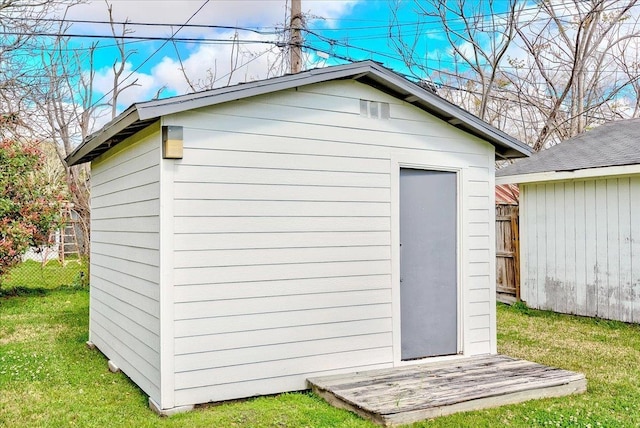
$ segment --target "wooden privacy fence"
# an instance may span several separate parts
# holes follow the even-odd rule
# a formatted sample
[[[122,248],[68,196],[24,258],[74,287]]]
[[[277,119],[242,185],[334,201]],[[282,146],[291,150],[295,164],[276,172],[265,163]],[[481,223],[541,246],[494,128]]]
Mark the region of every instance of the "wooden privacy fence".
[[[496,282],[497,300],[506,303],[512,303],[520,300],[520,277],[519,266],[520,262],[519,249],[518,206],[507,204],[496,204]]]

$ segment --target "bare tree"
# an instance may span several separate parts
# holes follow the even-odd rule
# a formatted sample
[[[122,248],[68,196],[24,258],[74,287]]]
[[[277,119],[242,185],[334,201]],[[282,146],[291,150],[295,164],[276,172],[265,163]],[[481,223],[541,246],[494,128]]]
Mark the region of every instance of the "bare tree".
[[[107,7],[111,32],[119,54],[114,61],[112,65],[113,77],[113,86],[111,100],[111,117],[115,118],[117,114],[117,102],[120,94],[127,89],[134,86],[138,86],[138,79],[128,82],[124,82],[128,76],[123,76],[126,70],[126,65],[131,56],[135,54],[136,50],[127,50],[124,37],[134,32],[128,28],[129,20],[127,19],[119,25],[121,30],[117,31],[115,21],[113,15],[113,5],[105,0]]]
[[[132,53],[126,49],[122,36],[129,33],[126,23],[117,31],[114,22],[111,5],[107,4],[111,27],[119,56],[114,60],[112,68],[114,75],[112,88],[103,101],[95,102],[96,94],[94,89],[95,69],[95,54],[99,46],[96,42],[86,47],[72,46],[66,34],[68,29],[62,18],[54,38],[43,40],[41,48],[40,75],[30,92],[31,103],[36,107],[33,120],[29,124],[30,129],[44,141],[53,143],[59,161],[63,168],[69,196],[84,225],[84,242],[89,243],[90,193],[90,170],[88,164],[68,166],[64,161],[81,141],[87,138],[93,127],[96,120],[103,114],[110,114],[111,118],[115,117],[118,96],[127,89],[135,85],[137,81],[122,83],[126,78],[124,65]],[[83,250],[88,254],[88,244]]]
[[[522,91],[524,104],[535,107],[541,114],[542,120],[537,137],[532,143],[534,150],[541,150],[553,137],[557,141],[568,138],[582,132],[592,124],[614,119],[611,107],[622,90],[636,81],[637,75],[620,79],[614,50],[626,41],[639,36],[637,18],[631,18],[629,12],[638,1],[598,0],[583,1],[573,0],[559,5],[553,2],[540,2],[538,11],[528,22],[520,24],[517,29],[521,46],[529,55],[525,65],[511,74],[513,85],[545,87],[545,97],[540,98],[540,91],[535,97],[527,96],[532,91]],[[569,13],[572,19],[565,19]]]
[[[40,41],[36,35],[50,30],[54,25],[49,19],[56,11],[78,1],[72,0],[0,0],[0,110],[5,117],[13,117],[7,124],[12,125],[4,128],[5,133],[25,123],[28,118],[30,102],[29,95],[31,86],[37,81],[40,70],[37,62],[33,60],[34,53],[38,51]]]
[[[194,92],[211,89],[218,87],[228,86],[238,81],[248,81],[254,78],[248,71],[249,64],[262,57],[266,57],[267,64],[264,77],[280,76],[290,71],[292,27],[289,7],[285,7],[284,23],[277,24],[275,28],[282,28],[276,34],[277,40],[273,46],[256,49],[255,45],[246,46],[241,40],[241,33],[236,29],[230,37],[229,64],[228,68],[220,67],[216,58],[212,58],[213,64],[206,71],[204,77],[196,77],[188,70],[177,43],[172,41],[178,64],[176,71],[182,75],[188,87],[188,91]],[[307,13],[301,13],[296,23],[307,32],[306,23],[308,19],[322,19]],[[302,64],[306,63],[309,55],[302,53]],[[298,43],[302,46],[302,42],[298,39]],[[243,71],[244,75],[238,78]]]
[[[640,94],[638,82],[638,59],[628,52],[639,36],[638,15],[631,13],[638,0],[571,0],[567,2],[541,1],[534,4],[510,0],[506,3],[497,1],[429,0],[411,3],[422,18],[408,38],[406,29],[397,17],[390,26],[393,44],[409,69],[422,78],[426,77],[441,84],[439,94],[463,106],[471,112],[527,142],[536,150],[570,137],[600,123],[620,117],[640,114],[640,104],[634,101],[636,108],[625,112],[623,100]],[[434,20],[449,48],[434,60],[425,36]],[[396,12],[405,2],[395,4]]]
[[[42,51],[42,74],[39,84],[32,88],[32,99],[37,108],[37,120],[31,121],[30,128],[45,141],[52,143],[63,170],[69,197],[84,224],[84,242],[89,243],[89,220],[90,214],[89,191],[89,180],[90,174],[88,165],[79,165],[70,167],[63,161],[88,134],[92,126],[93,116],[97,106],[92,106],[94,69],[93,68],[93,57],[96,47],[95,43],[85,50],[67,50],[69,40],[63,35],[65,29],[61,27],[59,34],[49,46]],[[82,64],[89,64],[89,69],[81,70]]]
[[[465,0],[448,1],[442,0],[415,1],[412,2],[415,13],[426,21],[436,21],[442,28],[441,34],[445,37],[451,49],[451,63],[454,73],[448,73],[446,80],[450,81],[449,77],[463,77],[455,81],[452,85],[467,85],[470,97],[465,105],[482,119],[489,119],[489,105],[492,93],[502,78],[501,68],[517,33],[516,26],[523,4],[516,0],[509,0],[505,3],[486,0],[469,2]],[[396,1],[392,11],[392,23],[390,29],[392,46],[401,57],[406,66],[417,76],[441,77],[440,69],[429,65],[428,55],[420,47],[428,47],[423,37],[427,30],[426,23],[418,21],[408,34],[399,17],[404,2]],[[497,4],[506,9],[497,13]]]
[[[623,75],[630,83],[625,89],[624,98],[625,102],[614,105],[616,110],[625,109],[627,103],[632,110],[628,115],[632,117],[640,117],[640,81],[637,76],[640,76],[640,40],[636,38],[628,39],[616,46],[616,50],[613,55],[618,68],[620,69]]]

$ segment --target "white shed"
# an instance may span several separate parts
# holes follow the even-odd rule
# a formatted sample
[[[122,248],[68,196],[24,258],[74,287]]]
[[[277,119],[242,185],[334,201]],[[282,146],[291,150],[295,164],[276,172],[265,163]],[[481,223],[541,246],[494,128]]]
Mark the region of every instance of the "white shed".
[[[530,307],[566,313],[632,322],[640,322],[640,118],[608,123],[559,144],[498,171],[496,181],[501,184],[518,182],[520,189],[520,217],[521,297]]]
[[[305,389],[308,376],[414,364],[428,358],[459,358],[496,352],[494,186],[494,159],[527,156],[529,148],[434,94],[371,61],[322,69],[183,96],[135,104],[78,147],[68,158],[69,165],[92,161],[92,213],[90,341],[149,395],[151,406],[166,413],[187,409],[194,404]]]

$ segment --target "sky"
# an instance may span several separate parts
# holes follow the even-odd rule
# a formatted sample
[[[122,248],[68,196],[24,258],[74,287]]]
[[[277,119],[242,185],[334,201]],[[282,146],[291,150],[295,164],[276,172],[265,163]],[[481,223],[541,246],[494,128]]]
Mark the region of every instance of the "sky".
[[[103,96],[108,100],[113,87],[114,64],[117,68],[122,59],[110,35],[108,5],[111,5],[117,34],[122,31],[122,23],[127,21],[125,46],[126,54],[122,84],[137,83],[118,96],[118,112],[136,102],[276,76],[283,74],[283,46],[288,40],[283,30],[288,24],[289,0],[86,0],[81,4],[59,12],[70,26],[67,30],[72,48],[81,48],[97,42],[94,60],[95,74],[94,85],[96,103]],[[416,3],[410,0],[302,0],[302,10],[305,15],[304,48],[307,68],[320,67],[360,60],[372,59],[402,74],[418,79],[442,76],[437,70],[459,74],[465,70],[453,69],[452,47],[446,40],[439,18],[424,15],[431,12],[426,1]],[[397,53],[397,34],[400,29],[406,50],[418,52],[413,59],[434,74],[417,76],[416,69],[407,68]],[[481,9],[474,1],[468,1],[468,16],[479,16],[478,26],[490,19],[489,11]],[[522,0],[522,6],[530,11],[520,16],[525,20],[538,9],[533,0]],[[495,0],[493,13],[497,20],[508,2]],[[509,57],[517,60],[524,51],[515,47],[508,52]],[[567,10],[559,14],[570,19],[573,11]],[[460,43],[460,51],[470,50],[464,43]],[[452,25],[462,25],[459,20]],[[396,24],[390,31],[390,23]]]
[[[126,62],[124,75],[129,76],[127,83],[137,79],[137,85],[123,92],[118,101],[119,112],[134,102],[151,99],[159,93],[161,97],[176,95],[212,86],[223,86],[243,81],[267,78],[281,73],[282,51],[274,42],[284,42],[282,30],[288,20],[288,0],[111,0],[114,22],[129,21],[126,48],[129,55]],[[373,59],[395,69],[402,68],[388,43],[389,25],[393,0],[302,0],[302,9],[307,17],[305,39],[307,67],[318,67],[358,60]],[[98,36],[111,34],[107,6],[104,1],[90,0],[67,10],[65,19],[72,24],[67,33],[74,35],[71,44],[77,47],[98,42],[94,63],[97,71],[94,86],[98,95],[108,93],[113,86],[113,65],[121,60],[112,40],[105,38],[88,38],[74,37],[83,35]],[[411,30],[415,17],[408,8],[399,18],[406,29]],[[426,37],[431,38],[435,47],[442,44],[436,30]],[[137,37],[166,39],[172,36],[179,41],[175,43],[158,40],[136,40]],[[238,40],[237,44],[230,43],[234,38]],[[117,31],[121,31],[121,25],[117,25]]]
[[[86,54],[88,46],[95,43],[93,91],[93,106],[111,101],[115,68],[124,67],[119,86],[128,86],[117,99],[117,112],[121,112],[134,103],[281,75],[287,71],[283,55],[288,42],[289,0],[60,0],[81,3],[52,15],[50,32],[54,36],[61,17],[69,40],[68,50]],[[305,20],[304,41],[305,69],[371,59],[413,80],[432,80],[438,88],[438,94],[474,112],[485,85],[477,71],[471,43],[455,39],[456,55],[449,38],[469,19],[484,52],[495,52],[503,37],[494,25],[502,25],[509,2],[505,0],[442,2],[451,8],[464,3],[464,18],[449,10],[446,17],[454,31],[444,31],[441,21],[428,6],[441,0],[301,0]],[[539,106],[546,105],[556,95],[546,79],[550,75],[561,87],[569,75],[573,48],[558,35],[558,24],[542,11],[538,0],[518,0],[519,35],[501,60],[500,71],[504,76],[493,89],[495,119],[506,130],[507,122],[519,121],[521,128],[528,129],[516,110],[511,117],[502,110],[502,100],[525,99],[524,106],[531,110],[530,123],[540,119]],[[607,100],[615,114],[631,112],[635,106],[636,94],[619,62],[636,67],[640,59],[640,43],[637,38],[610,49],[604,47],[617,35],[612,33],[596,47],[606,50],[606,65],[594,55],[585,68],[597,84],[596,89],[613,94],[614,98]],[[548,0],[570,40],[576,32],[576,13],[586,14],[590,2],[579,0]],[[640,32],[640,5],[625,15],[617,29],[624,40],[626,32]],[[545,43],[544,54],[533,58],[524,47],[527,40],[555,40],[559,43]],[[99,128],[111,119],[110,107],[104,106],[97,112],[93,130]],[[624,7],[625,1],[606,0],[606,17]],[[412,62],[418,66],[409,67],[401,60],[398,50],[413,53]],[[114,40],[109,23],[109,6],[112,10],[116,33],[125,37]],[[124,64],[115,40],[122,40],[126,59]],[[81,77],[89,71],[89,62],[85,55]],[[480,59],[480,68],[487,72],[486,60]],[[562,106],[569,115],[571,107],[568,101]],[[71,106],[80,104],[78,99],[66,101]],[[40,66],[40,54],[32,60]],[[459,60],[466,55],[469,61]]]

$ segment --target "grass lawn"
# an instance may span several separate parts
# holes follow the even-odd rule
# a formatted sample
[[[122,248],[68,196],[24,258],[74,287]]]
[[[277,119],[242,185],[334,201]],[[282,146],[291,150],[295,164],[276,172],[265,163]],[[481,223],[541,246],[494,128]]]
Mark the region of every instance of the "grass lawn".
[[[332,408],[310,393],[295,393],[206,407],[170,418],[160,418],[149,410],[146,396],[123,375],[108,373],[106,359],[97,351],[87,349],[88,291],[77,284],[48,289],[40,284],[36,293],[24,288],[0,298],[0,426],[15,427],[45,426],[130,427],[168,426],[187,427],[374,427],[348,412]],[[534,401],[495,409],[459,414],[415,424],[416,427],[493,427],[497,426],[612,427],[640,427],[640,326],[560,315],[498,305],[499,351],[509,355],[586,373],[589,391],[584,395]]]

